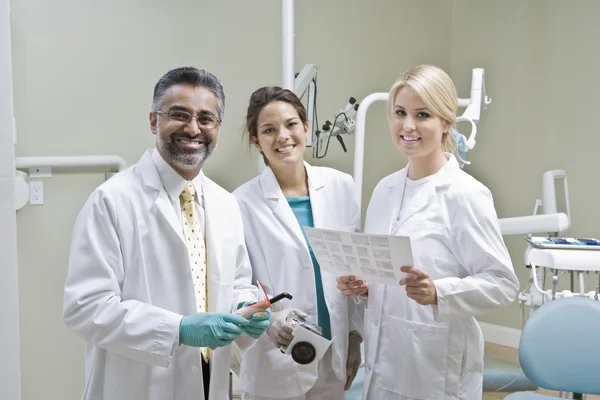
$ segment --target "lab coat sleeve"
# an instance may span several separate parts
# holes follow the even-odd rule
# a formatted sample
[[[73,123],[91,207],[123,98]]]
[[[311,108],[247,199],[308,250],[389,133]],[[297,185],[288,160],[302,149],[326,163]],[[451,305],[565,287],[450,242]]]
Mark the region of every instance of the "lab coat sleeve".
[[[450,244],[453,254],[467,273],[466,277],[451,277],[435,280],[438,302],[434,309],[435,318],[440,321],[458,317],[469,317],[481,315],[493,311],[514,301],[518,291],[519,283],[514,271],[509,254],[503,241],[491,194],[486,188],[462,195],[458,200],[458,208],[452,223]]]
[[[179,326],[182,316],[158,307],[135,300],[123,300],[117,275],[124,276],[124,267],[117,227],[118,223],[115,209],[106,198],[96,191],[90,198],[82,210],[75,224],[70,252],[69,265],[64,291],[64,303],[63,318],[67,327],[87,342],[111,352],[133,359],[155,365],[165,367],[169,365],[173,350],[178,341]]]

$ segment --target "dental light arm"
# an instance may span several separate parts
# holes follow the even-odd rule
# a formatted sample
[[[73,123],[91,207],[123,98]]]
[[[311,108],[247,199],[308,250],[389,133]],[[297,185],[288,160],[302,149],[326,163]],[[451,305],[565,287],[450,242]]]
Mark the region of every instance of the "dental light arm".
[[[571,215],[566,172],[563,170],[551,170],[544,173],[542,177],[542,199],[535,200],[534,215],[499,219],[501,230],[503,235],[517,235],[526,234],[543,233],[553,236],[564,234],[569,231],[571,223],[570,219]],[[556,183],[561,180],[563,183],[566,209],[567,213],[561,213],[557,212],[557,206]],[[539,206],[542,206],[544,213],[536,216]]]
[[[306,145],[309,147],[312,146],[314,132],[313,131],[313,121],[315,121],[315,113],[316,91],[316,80],[318,67],[313,64],[306,64],[300,72],[296,75],[294,83],[294,93],[301,99],[308,90],[307,107],[307,114],[308,132]]]
[[[526,234],[543,233],[553,236],[562,235],[570,230],[571,222],[571,217],[570,206],[566,173],[564,170],[551,170],[545,172],[542,177],[542,199],[536,200],[534,211],[534,215],[517,217],[505,218],[499,220],[501,230],[503,235],[519,235]],[[557,212],[557,206],[556,183],[562,180],[564,187],[564,198],[567,214]],[[539,206],[542,206],[544,214],[536,215]]]
[[[306,64],[299,73],[295,74],[294,87],[294,93],[300,98],[308,94],[306,103],[307,105],[307,121],[308,125],[307,142],[307,147],[316,146],[315,151],[313,151],[313,157],[318,158],[323,158],[327,153],[331,136],[335,136],[345,153],[347,150],[344,142],[340,134],[353,134],[355,129],[355,123],[354,119],[358,106],[355,98],[351,97],[345,106],[334,114],[334,124],[327,120],[320,131],[314,125],[318,124],[317,117],[316,103],[317,83],[317,75],[318,67],[313,64]],[[319,154],[319,148],[323,147],[325,140],[326,144],[324,154]]]
[[[459,98],[458,103],[459,107],[466,107],[465,111],[461,117],[471,119],[476,123],[480,120],[481,110],[487,110],[487,105],[491,103],[491,99],[485,94],[484,69],[480,68],[475,68],[472,70],[471,93],[470,98]]]
[[[351,97],[345,107],[339,110],[335,115],[333,125],[328,119],[322,128],[322,130],[319,134],[319,139],[323,140],[327,139],[329,141],[330,137],[333,136],[338,140],[344,152],[347,152],[345,144],[341,135],[344,134],[354,135],[356,124],[355,119],[359,105],[354,97]],[[315,158],[323,158],[318,156]],[[322,156],[326,155],[326,153]]]
[[[599,253],[596,251],[544,249],[529,245],[525,250],[524,264],[530,268],[530,277],[528,286],[517,294],[521,312],[521,326],[525,321],[525,306],[529,307],[530,314],[547,301],[551,301],[561,297],[584,296],[598,300],[598,286],[595,291],[585,292],[583,274],[592,271],[598,272]],[[542,199],[536,200],[533,213],[535,215],[499,219],[502,235],[531,235],[535,233],[543,233],[544,237],[561,236],[570,230],[571,224],[570,206],[566,173],[562,170],[551,170],[544,173],[542,179]],[[571,275],[571,290],[557,291],[559,276],[563,273],[558,270],[564,270]],[[561,179],[564,190],[564,201],[566,213],[558,212],[556,187],[561,185]],[[545,274],[547,269],[553,270],[552,289],[545,290]],[[575,292],[575,273],[579,280],[579,292]],[[544,214],[536,215],[541,205]]]
[[[499,219],[500,226],[502,235],[524,235],[538,233],[551,234],[568,230],[570,226],[569,217],[563,213],[555,213],[551,214],[547,214],[526,216],[505,218]]]
[[[471,97],[466,99],[460,98],[458,100],[459,107],[467,107],[462,115],[456,118],[456,122],[469,122],[471,127],[471,132],[468,137],[459,132],[460,131],[452,126],[452,133],[454,134],[461,165],[462,166],[471,164],[466,159],[466,153],[474,148],[476,143],[477,125],[479,121],[482,109],[487,109],[487,105],[491,103],[491,99],[485,94],[484,70],[480,68],[474,68],[472,72],[471,93]]]

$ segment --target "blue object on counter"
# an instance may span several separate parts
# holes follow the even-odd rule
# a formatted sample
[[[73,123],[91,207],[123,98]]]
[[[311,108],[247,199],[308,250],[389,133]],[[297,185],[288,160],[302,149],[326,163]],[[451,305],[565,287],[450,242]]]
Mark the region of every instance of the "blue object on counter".
[[[596,246],[600,245],[600,243],[599,241],[595,239],[577,238],[576,240],[588,246]]]

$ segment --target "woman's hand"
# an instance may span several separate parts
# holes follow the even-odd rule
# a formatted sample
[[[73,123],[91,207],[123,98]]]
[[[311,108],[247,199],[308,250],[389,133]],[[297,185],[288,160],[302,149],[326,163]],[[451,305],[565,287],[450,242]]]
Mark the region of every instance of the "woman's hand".
[[[406,290],[407,296],[422,305],[437,305],[437,294],[435,285],[433,281],[426,272],[413,267],[401,266],[401,271],[410,275],[400,280],[399,284],[405,286]]]
[[[345,296],[352,299],[358,298],[359,296],[368,294],[368,286],[366,282],[362,280],[357,279],[353,276],[343,276],[337,278],[337,287],[342,293]]]

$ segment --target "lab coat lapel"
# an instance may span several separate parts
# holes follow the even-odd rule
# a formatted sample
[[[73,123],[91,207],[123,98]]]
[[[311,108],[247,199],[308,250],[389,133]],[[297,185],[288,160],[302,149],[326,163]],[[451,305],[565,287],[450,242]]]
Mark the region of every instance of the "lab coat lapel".
[[[299,224],[281,189],[271,168],[266,167],[261,175],[260,180],[264,197],[275,216],[280,222],[283,228],[287,230],[291,237],[304,244],[305,240]]]
[[[326,199],[324,182],[321,175],[318,170],[306,163],[305,166],[307,172],[309,191],[314,227],[321,227],[326,226],[325,221]]]
[[[145,187],[150,189],[156,192],[156,197],[153,204],[149,210],[151,214],[158,214],[160,218],[168,225],[176,236],[180,239],[181,243],[185,245],[182,227],[169,198],[168,194],[164,188],[157,169],[152,160],[151,152],[147,151],[140,160],[138,164],[140,171],[140,177]]]
[[[209,311],[216,311],[218,293],[220,282],[222,254],[223,248],[223,228],[219,223],[219,215],[229,212],[226,210],[222,210],[219,201],[219,191],[215,190],[212,182],[203,175],[202,179],[204,202],[205,228],[205,236],[207,252],[208,276],[209,283],[208,284]]]

